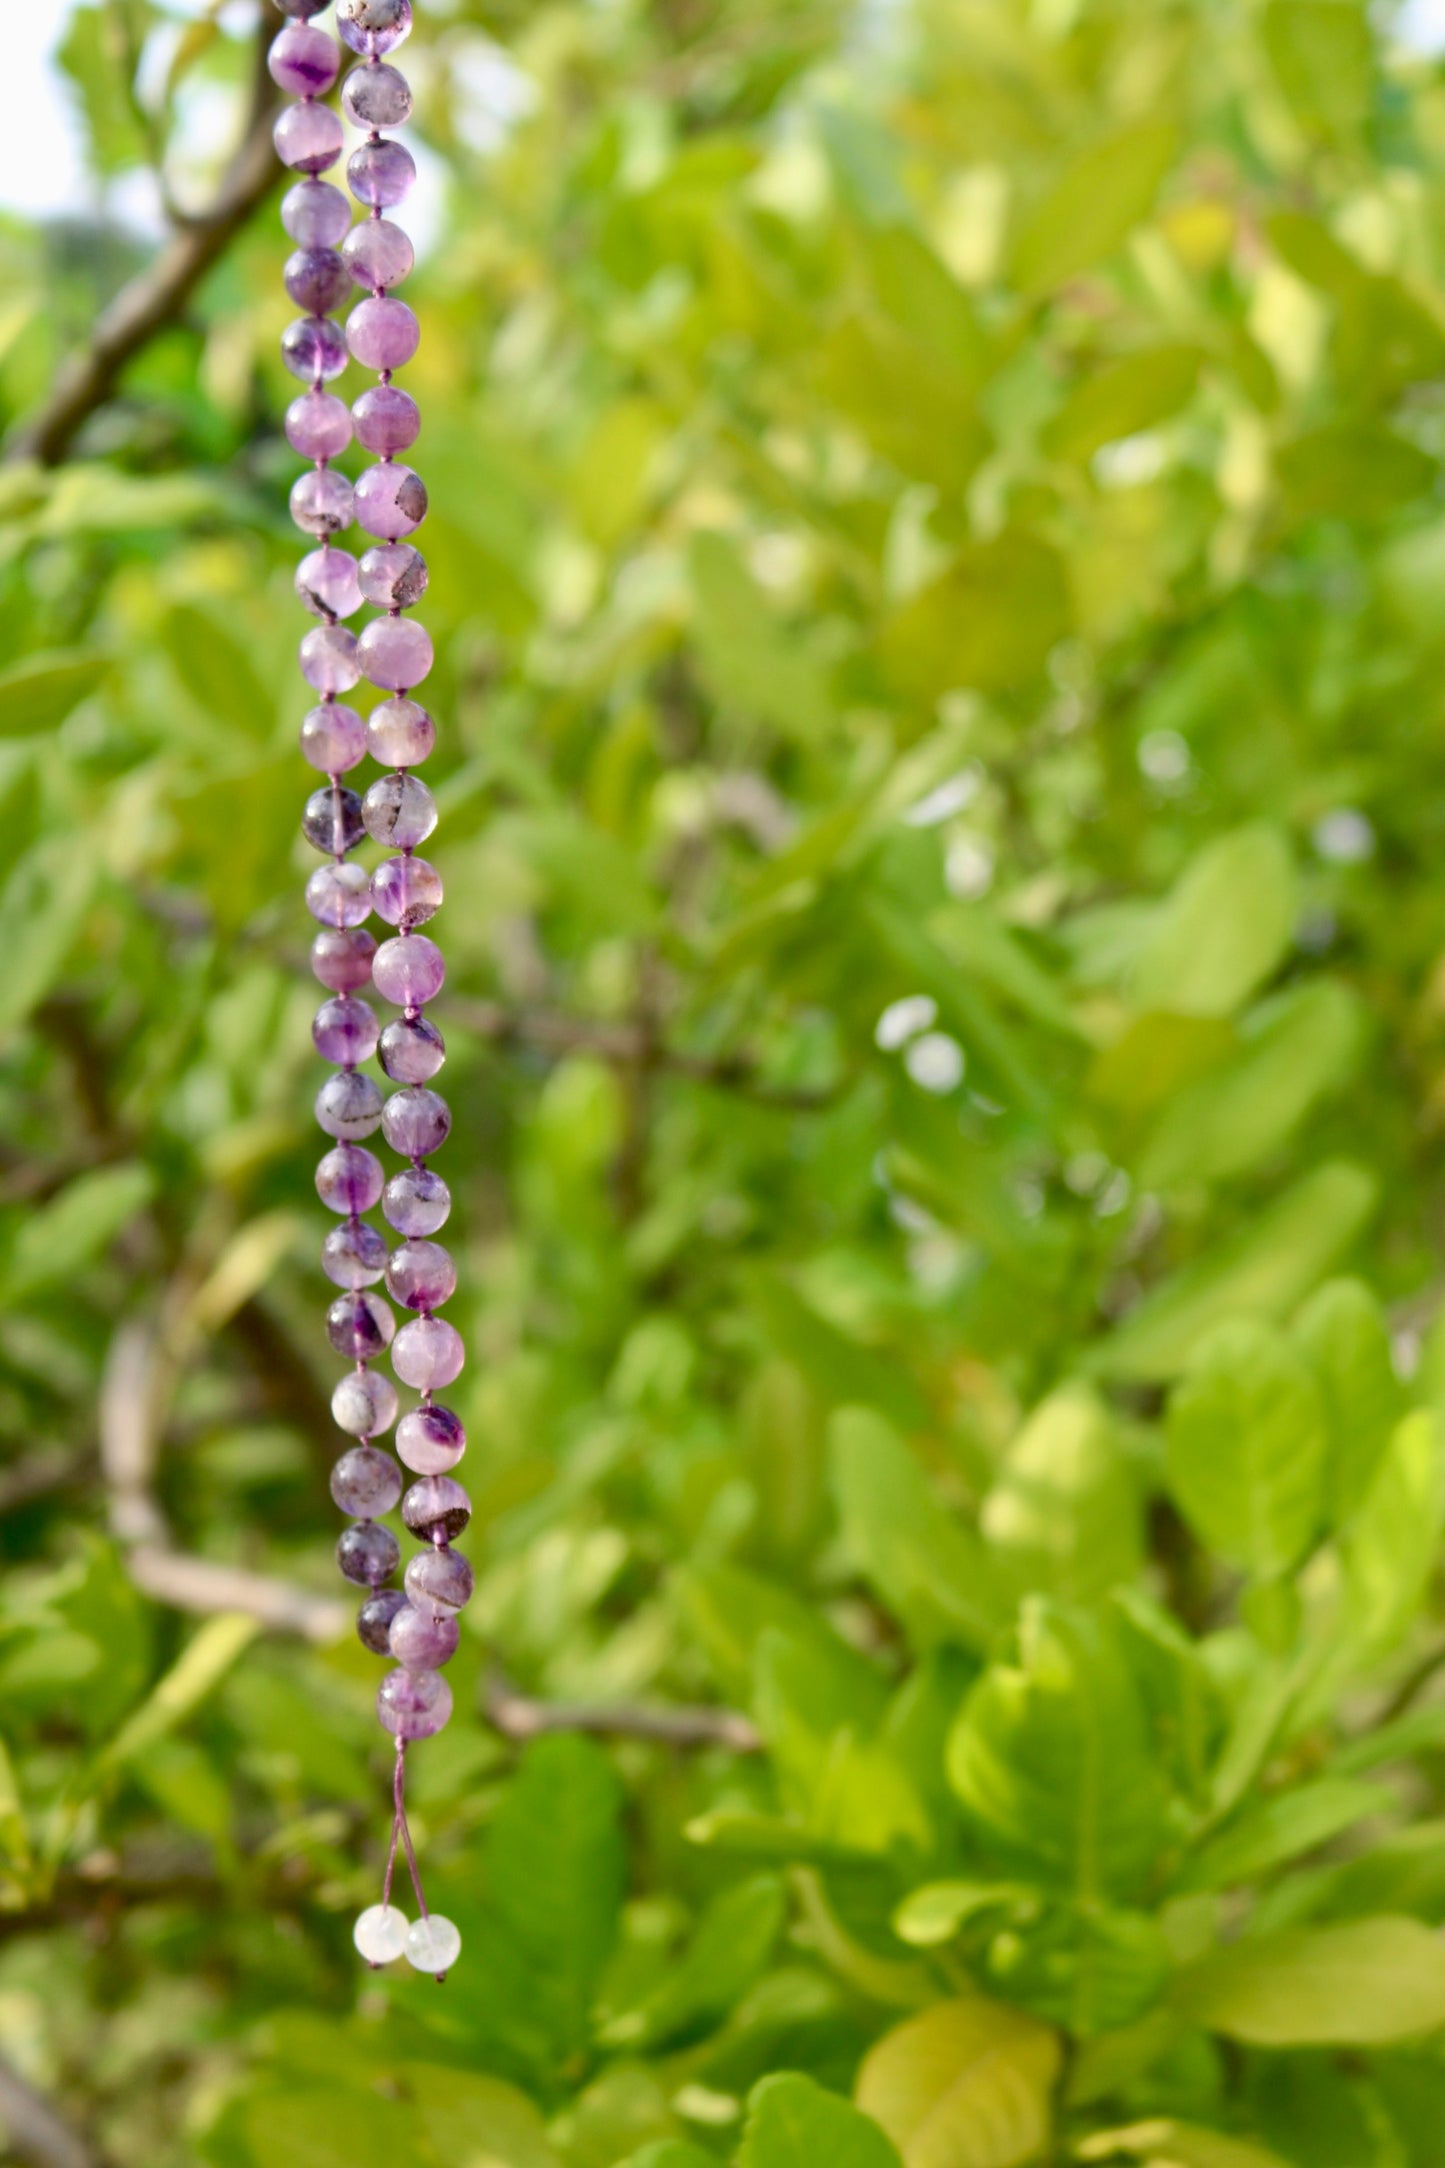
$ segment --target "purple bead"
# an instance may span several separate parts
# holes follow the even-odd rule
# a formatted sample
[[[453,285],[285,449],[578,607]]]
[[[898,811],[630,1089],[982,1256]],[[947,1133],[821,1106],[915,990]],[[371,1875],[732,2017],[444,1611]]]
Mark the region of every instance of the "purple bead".
[[[343,191],[331,183],[309,178],[293,185],[281,202],[281,218],[286,233],[300,248],[336,247],[345,237],[352,222],[352,207]]]
[[[343,87],[342,108],[348,118],[365,132],[403,126],[411,115],[413,103],[411,87],[398,69],[377,61],[351,70]]]
[[[362,602],[355,558],[348,552],[327,545],[304,556],[298,566],[295,577],[295,592],[311,614],[331,620],[345,619],[360,609]]]
[[[384,295],[363,299],[352,310],[345,324],[346,341],[353,358],[364,366],[385,371],[402,367],[413,358],[419,343],[420,332],[417,317],[406,302],[394,296]]]
[[[378,1655],[389,1655],[389,1634],[391,1623],[400,1611],[408,1606],[404,1592],[397,1590],[377,1590],[360,1608],[357,1619],[357,1633],[364,1646]]]
[[[417,550],[402,541],[367,550],[359,562],[358,575],[363,597],[376,607],[389,610],[411,608],[426,591],[429,575],[425,560]],[[385,468],[372,471],[386,472]]]
[[[424,1016],[396,1018],[384,1028],[379,1045],[380,1064],[389,1079],[402,1084],[424,1084],[439,1071],[445,1060],[445,1042],[437,1026]],[[413,1228],[408,1232],[428,1232],[432,1229]]]
[[[426,517],[428,498],[425,484],[411,467],[389,461],[365,470],[355,484],[354,499],[356,521],[366,532],[385,542],[398,542],[414,531]]]
[[[370,1151],[355,1145],[341,1144],[330,1151],[321,1159],[316,1172],[316,1188],[323,1204],[334,1213],[351,1216],[371,1210],[381,1197],[385,1179],[383,1166]]]
[[[315,176],[333,165],[341,155],[345,139],[341,120],[329,107],[309,101],[288,106],[278,116],[273,131],[273,138],[278,157],[289,168]]]
[[[410,1159],[422,1158],[434,1153],[445,1141],[451,1127],[450,1109],[440,1095],[423,1085],[399,1089],[386,1100],[382,1117],[383,1134],[393,1149]]]
[[[397,937],[380,944],[372,963],[373,981],[384,998],[405,1009],[419,1008],[436,996],[445,980],[445,963],[440,949],[426,935],[412,934]]]
[[[371,683],[384,690],[405,693],[422,683],[432,669],[434,654],[431,639],[422,626],[410,619],[382,617],[371,620],[358,639],[358,653],[364,673]]]
[[[412,1741],[434,1736],[444,1728],[452,1713],[453,1703],[451,1690],[440,1673],[433,1671],[411,1672],[399,1669],[387,1674],[378,1691],[377,1705],[379,1719],[384,1728],[399,1740]]]
[[[339,0],[337,28],[344,42],[359,55],[371,52],[383,55],[395,49],[409,35],[412,25],[411,0]]]
[[[315,1099],[315,1118],[324,1132],[344,1141],[355,1141],[373,1133],[382,1119],[383,1106],[380,1091],[372,1078],[360,1072],[344,1070],[334,1074],[323,1083]]]
[[[386,1282],[390,1295],[404,1307],[429,1312],[443,1306],[455,1292],[457,1281],[456,1266],[449,1253],[436,1242],[407,1240],[393,1252],[386,1270]]]
[[[354,514],[354,498],[352,486],[343,474],[324,468],[299,476],[290,493],[290,510],[294,523],[305,532],[320,538],[333,538],[351,524]]]
[[[423,1392],[444,1389],[460,1375],[465,1362],[465,1350],[460,1334],[445,1320],[438,1317],[420,1317],[405,1323],[397,1334],[393,1346],[393,1368],[401,1381]]]
[[[376,1049],[378,1037],[377,1019],[369,1004],[352,996],[341,996],[323,1003],[313,1020],[312,1035],[317,1051],[326,1062],[338,1067],[347,1067],[370,1058]]]
[[[314,460],[334,459],[348,447],[352,434],[351,414],[344,401],[334,394],[315,389],[302,394],[289,405],[285,419],[285,434],[292,449],[303,458]]]
[[[409,449],[420,433],[420,411],[412,396],[395,385],[377,385],[359,395],[351,411],[357,437],[365,449],[380,457],[388,457]]]
[[[326,317],[309,315],[295,320],[283,334],[281,347],[284,364],[294,376],[313,384],[334,379],[347,367],[348,353],[344,334],[338,325]]]
[[[382,217],[358,222],[348,234],[342,253],[350,276],[358,286],[373,292],[390,288],[402,282],[414,268],[414,249],[411,239],[400,226]]]
[[[404,1578],[407,1597],[417,1609],[440,1615],[458,1612],[471,1600],[475,1585],[473,1570],[464,1555],[444,1548],[419,1552],[409,1559]]]
[[[338,1508],[355,1519],[373,1519],[392,1510],[401,1496],[402,1486],[400,1471],[391,1456],[375,1446],[362,1444],[348,1450],[334,1465],[330,1478],[331,1495]]]
[[[406,1238],[429,1236],[439,1230],[449,1217],[451,1204],[449,1188],[441,1176],[428,1167],[408,1167],[391,1178],[384,1193],[383,1212],[390,1225]]]
[[[348,706],[327,702],[310,710],[301,725],[300,745],[303,756],[312,767],[327,775],[344,773],[357,765],[364,756],[366,747],[366,728],[361,716]]]
[[[465,1430],[459,1418],[452,1411],[440,1406],[433,1405],[417,1408],[403,1418],[397,1432],[397,1451],[405,1465],[420,1475],[446,1474],[463,1456],[466,1444]]]
[[[361,675],[356,636],[341,625],[327,624],[313,629],[301,640],[299,654],[301,670],[306,682],[321,695],[334,695],[348,692],[359,682]]]
[[[370,982],[372,961],[376,945],[374,937],[362,927],[348,929],[326,928],[314,938],[311,953],[312,970],[321,984],[336,992],[351,992]]]
[[[353,1291],[374,1284],[382,1277],[388,1260],[387,1244],[380,1232],[368,1223],[360,1220],[346,1220],[329,1232],[323,1242],[321,1260],[324,1274],[336,1285]]]
[[[436,1670],[449,1661],[456,1651],[459,1641],[459,1620],[455,1613],[436,1616],[409,1605],[392,1615],[389,1652],[402,1668],[411,1671]]]
[[[393,1313],[383,1299],[367,1290],[344,1294],[332,1303],[327,1313],[327,1331],[330,1342],[336,1352],[360,1361],[368,1361],[379,1355],[391,1344],[395,1328]]]
[[[299,249],[288,260],[284,268],[283,280],[287,294],[296,306],[313,315],[324,315],[338,308],[351,290],[350,275],[340,254],[331,248]]]
[[[366,833],[358,794],[338,783],[329,783],[311,794],[305,804],[302,821],[302,836],[317,850],[339,857],[353,849]]]
[[[430,755],[436,743],[436,727],[429,713],[415,701],[402,698],[392,698],[380,703],[372,712],[366,724],[368,749],[375,760],[386,766],[404,768],[421,763]]]
[[[375,1588],[387,1580],[396,1569],[400,1558],[400,1545],[392,1531],[378,1522],[366,1520],[345,1530],[338,1542],[336,1552],[337,1562],[343,1575],[354,1583]]]
[[[408,855],[387,860],[374,872],[372,883],[373,906],[378,915],[393,927],[412,928],[429,920],[444,901],[440,876],[427,861]]]
[[[307,906],[313,917],[328,927],[357,928],[371,912],[370,879],[365,869],[353,862],[319,866],[308,879],[305,893]]]
[[[341,1431],[363,1438],[370,1438],[389,1429],[398,1415],[398,1396],[390,1380],[381,1373],[367,1369],[360,1369],[344,1375],[333,1392],[331,1406],[333,1417]]]
[[[425,1476],[409,1488],[402,1503],[402,1519],[413,1534],[431,1543],[448,1543],[464,1531],[471,1518],[470,1499],[464,1488],[448,1475]]]
[[[404,145],[393,140],[367,141],[351,154],[347,168],[348,183],[356,200],[369,208],[387,209],[404,201],[416,179],[415,161]]]
[[[339,72],[341,55],[337,42],[321,30],[300,24],[293,24],[281,29],[268,51],[268,68],[273,81],[285,95],[300,98],[323,95],[333,86]]]
[[[376,842],[403,850],[411,850],[426,840],[436,828],[438,816],[435,799],[426,785],[418,778],[393,774],[384,776],[371,785],[363,802],[363,818],[368,832]]]
[[[309,18],[322,12],[327,0],[272,0],[282,14],[292,18]]]

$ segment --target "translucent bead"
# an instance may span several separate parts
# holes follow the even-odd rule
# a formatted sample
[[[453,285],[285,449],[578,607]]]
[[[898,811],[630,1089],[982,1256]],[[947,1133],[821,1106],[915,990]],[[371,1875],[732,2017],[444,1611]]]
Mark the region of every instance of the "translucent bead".
[[[363,1213],[373,1208],[381,1197],[386,1176],[381,1162],[368,1150],[351,1144],[341,1144],[324,1155],[317,1168],[315,1180],[319,1198],[330,1211],[347,1216]]]
[[[403,202],[417,179],[415,161],[403,144],[390,139],[364,143],[353,152],[348,162],[347,175],[352,194],[363,205],[384,210]]]
[[[389,1378],[382,1373],[367,1369],[348,1373],[338,1383],[332,1395],[331,1406],[333,1417],[340,1429],[350,1435],[367,1438],[386,1433],[396,1420],[399,1405],[397,1393]]]
[[[461,1420],[451,1411],[436,1404],[412,1410],[402,1419],[397,1432],[397,1451],[404,1464],[418,1474],[427,1475],[447,1474],[460,1460],[465,1452],[466,1436]]]
[[[338,308],[351,291],[350,275],[340,254],[332,248],[299,249],[289,258],[284,268],[283,280],[287,294],[296,306],[313,315],[324,315]]]
[[[342,39],[353,51],[362,54],[372,51],[383,55],[395,49],[409,35],[412,25],[411,0],[339,0],[337,26]]]
[[[338,1298],[327,1311],[327,1330],[330,1343],[337,1352],[359,1361],[369,1361],[382,1353],[392,1341],[395,1325],[393,1314],[384,1300],[368,1291],[349,1293]]]
[[[434,1736],[449,1722],[452,1711],[452,1693],[443,1676],[435,1672],[409,1672],[398,1669],[386,1675],[378,1691],[377,1709],[381,1724],[397,1738],[408,1741]]]
[[[345,451],[352,438],[352,417],[346,403],[333,393],[314,388],[292,401],[285,416],[285,432],[289,445],[301,457],[312,460],[335,458]]]
[[[352,207],[343,191],[333,184],[315,179],[307,179],[294,184],[284,197],[281,206],[282,224],[288,236],[300,247],[335,247],[343,240],[352,222]]]
[[[354,1928],[355,1947],[370,1966],[379,1967],[402,1955],[405,1950],[409,1925],[406,1916],[392,1905],[376,1905],[368,1908],[359,1915]]]
[[[414,849],[431,835],[437,824],[438,814],[434,797],[424,782],[413,776],[385,775],[371,785],[363,802],[363,819],[368,833],[379,843],[403,850]]]
[[[362,605],[355,558],[348,552],[327,545],[305,556],[298,565],[295,577],[295,590],[298,597],[312,614],[331,620],[344,619],[354,614]],[[357,657],[361,659],[360,643]]]
[[[450,1214],[451,1200],[448,1186],[441,1176],[428,1167],[409,1167],[392,1177],[384,1193],[383,1210],[388,1223],[408,1240],[432,1235],[444,1225]]]
[[[298,23],[283,28],[271,43],[268,54],[268,69],[273,81],[286,96],[300,98],[324,95],[334,84],[340,69],[340,50],[335,40],[319,29]]]
[[[361,1605],[357,1618],[357,1632],[362,1644],[374,1653],[385,1656],[389,1654],[389,1636],[391,1623],[400,1610],[406,1607],[408,1599],[402,1591],[393,1589],[377,1590]]]
[[[283,362],[292,375],[313,384],[334,379],[347,367],[348,351],[342,329],[327,317],[307,315],[296,320],[283,333],[281,347]]]
[[[445,1319],[425,1317],[412,1320],[402,1326],[393,1343],[393,1368],[401,1381],[423,1392],[445,1389],[460,1375],[465,1363],[465,1350],[460,1334]]]
[[[307,683],[321,695],[337,695],[349,691],[357,685],[362,675],[355,635],[341,625],[327,624],[315,628],[306,634],[300,644],[299,656],[302,673]]]
[[[378,949],[372,963],[373,981],[384,998],[402,1008],[418,1008],[435,997],[445,980],[445,963],[440,949],[425,935],[409,934],[384,942]]]
[[[378,608],[390,610],[411,608],[426,591],[429,579],[428,566],[419,552],[404,542],[367,550],[358,563],[359,582],[364,598]]]
[[[473,1570],[463,1554],[444,1549],[422,1550],[408,1561],[404,1578],[407,1597],[416,1608],[442,1615],[459,1611],[471,1600],[475,1585]]]
[[[298,476],[290,494],[290,511],[294,523],[305,532],[319,538],[335,537],[353,522],[354,496],[352,485],[342,473],[326,468]]]
[[[408,1604],[394,1614],[390,1628],[389,1651],[397,1663],[407,1670],[422,1671],[440,1669],[455,1654],[459,1641],[459,1622],[456,1613],[438,1615],[418,1610]]]
[[[420,326],[414,313],[406,302],[394,296],[383,295],[365,298],[352,309],[345,325],[346,341],[353,358],[364,366],[381,370],[393,370],[403,366],[413,358],[419,344]]]
[[[352,1291],[377,1283],[385,1271],[389,1254],[385,1239],[376,1228],[363,1221],[348,1219],[330,1231],[323,1241],[321,1259],[324,1274],[336,1285]]]
[[[442,1307],[456,1291],[457,1275],[454,1260],[442,1246],[429,1240],[407,1239],[391,1254],[386,1270],[387,1287],[393,1298],[408,1309],[431,1311]]]
[[[326,928],[314,938],[311,953],[312,970],[321,984],[336,992],[351,992],[370,982],[372,960],[377,946],[371,933],[360,926],[346,929]]]
[[[392,1531],[383,1524],[367,1520],[343,1531],[336,1548],[337,1563],[344,1577],[355,1584],[376,1588],[389,1579],[400,1561],[400,1545]]]
[[[310,710],[303,721],[300,734],[300,746],[303,756],[312,767],[327,775],[345,773],[358,764],[365,754],[367,740],[366,727],[360,715],[348,706],[327,702]]]
[[[349,1449],[335,1464],[330,1475],[331,1496],[339,1509],[357,1519],[374,1519],[392,1510],[401,1494],[402,1485],[400,1472],[391,1456],[375,1446],[364,1444]]]
[[[450,1542],[464,1531],[471,1518],[470,1500],[464,1488],[448,1475],[434,1475],[423,1478],[409,1488],[402,1502],[402,1517],[409,1530],[420,1538],[433,1544]]]
[[[349,274],[358,286],[371,291],[393,287],[409,276],[414,266],[414,250],[412,241],[402,228],[389,220],[380,218],[361,221],[354,226],[348,235],[342,252]]]
[[[373,710],[366,724],[368,749],[375,760],[389,767],[411,767],[423,762],[436,746],[436,727],[429,713],[414,700],[392,698],[382,702]]]
[[[429,920],[441,906],[444,894],[440,877],[431,863],[412,856],[404,856],[387,860],[374,872],[372,880],[373,906],[378,915],[389,924],[397,927],[412,928]]]
[[[364,673],[371,683],[384,690],[406,693],[423,682],[430,672],[434,661],[433,645],[424,628],[412,619],[381,617],[373,620],[365,627],[358,640],[358,653]]]
[[[313,1044],[323,1059],[338,1067],[352,1066],[371,1057],[377,1047],[378,1025],[375,1013],[366,1001],[350,996],[341,996],[324,1003],[314,1017],[312,1029]]]
[[[441,1978],[457,1963],[462,1947],[460,1933],[452,1921],[439,1914],[431,1914],[425,1919],[414,1922],[407,1932],[405,1950],[408,1963],[417,1971]]]
[[[382,62],[353,69],[347,77],[342,94],[342,109],[355,125],[364,130],[379,130],[404,125],[411,115],[413,103],[411,88],[399,70]]]
[[[451,1126],[450,1110],[440,1095],[424,1086],[402,1088],[386,1100],[382,1117],[383,1134],[393,1149],[409,1158],[422,1158],[434,1153],[445,1141]]]
[[[282,14],[292,18],[306,19],[322,12],[327,0],[272,0]]]
[[[380,457],[388,457],[409,449],[420,433],[421,420],[419,407],[409,393],[393,385],[377,385],[359,395],[351,410],[356,436],[365,449]]]
[[[364,531],[386,542],[398,542],[410,534],[424,521],[429,503],[425,484],[411,467],[389,461],[365,470],[356,482],[354,493],[355,518]]]
[[[303,812],[301,833],[315,849],[339,857],[350,851],[361,841],[366,832],[361,810],[361,800],[356,792],[337,783],[324,786],[308,796]]]
[[[325,925],[344,928],[359,927],[370,913],[370,878],[365,868],[353,862],[319,866],[308,879],[305,894],[308,909],[315,918]]]
[[[318,174],[335,164],[343,149],[345,137],[339,117],[327,106],[311,102],[302,102],[284,108],[274,124],[273,138],[278,157],[285,166],[310,175]]]
[[[379,1056],[383,1070],[390,1079],[401,1084],[425,1083],[441,1069],[445,1060],[445,1043],[441,1031],[426,1016],[396,1018],[384,1028],[379,1045]],[[410,1231],[427,1232],[431,1229],[416,1229]]]
[[[383,1107],[380,1091],[372,1078],[358,1071],[342,1070],[327,1079],[318,1091],[314,1104],[317,1124],[328,1134],[345,1141],[356,1141],[373,1133],[382,1119]]]

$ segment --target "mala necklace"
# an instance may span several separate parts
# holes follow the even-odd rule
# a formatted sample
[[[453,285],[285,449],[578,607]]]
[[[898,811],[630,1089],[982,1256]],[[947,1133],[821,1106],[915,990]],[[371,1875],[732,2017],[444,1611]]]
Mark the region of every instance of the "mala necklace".
[[[441,1669],[455,1651],[473,1571],[449,1545],[470,1520],[468,1494],[449,1474],[466,1448],[462,1422],[432,1398],[462,1371],[463,1341],[438,1312],[457,1285],[453,1258],[433,1239],[451,1210],[447,1184],[427,1163],[450,1131],[450,1110],[429,1084],[446,1058],[442,1034],[424,1011],[445,980],[442,951],[419,930],[442,902],[441,877],[417,852],[438,822],[434,796],[414,771],[434,749],[435,724],[412,695],[432,668],[433,646],[424,628],[403,614],[427,589],[427,564],[408,540],[426,515],[427,492],[418,474],[398,461],[420,432],[416,402],[391,379],[418,348],[417,318],[392,291],[413,268],[412,242],[384,213],[406,198],[417,173],[410,151],[381,132],[409,119],[413,94],[386,56],[410,34],[411,0],[337,0],[339,36],[360,59],[345,79],[341,107],[367,135],[346,166],[351,193],[369,215],[355,226],[343,191],[320,178],[342,155],[342,121],[320,98],[334,86],[343,57],[335,40],[310,22],[328,0],[276,0],[288,18],[269,51],[272,78],[298,101],[281,112],[274,134],[281,161],[302,176],[283,199],[282,222],[296,247],[285,268],[286,292],[305,313],[283,334],[285,365],[308,386],[285,415],[289,445],[313,465],[291,489],[292,518],[317,544],[297,568],[297,595],[320,622],[300,642],[301,671],[318,699],[301,726],[301,752],[326,779],[305,804],[303,834],[324,857],[306,886],[307,907],[318,922],[311,967],[328,994],[312,1025],[317,1052],[335,1068],[316,1096],[317,1122],[335,1142],[317,1167],[318,1194],[339,1219],[322,1244],[323,1271],[342,1291],[326,1315],[331,1347],[354,1362],[331,1399],[337,1426],[356,1441],[335,1464],[330,1491],[351,1522],[336,1546],[342,1575],[368,1592],[357,1619],[363,1645],[395,1662],[378,1689],[379,1720],[396,1741],[393,1820],[382,1898],[356,1920],[355,1946],[373,1967],[404,1955],[417,1970],[443,1977],[461,1950],[456,1926],[428,1910],[404,1808],[407,1745],[440,1732],[452,1713],[452,1693]],[[351,357],[379,377],[350,407],[326,388]],[[423,1543],[394,1587],[400,1544],[381,1520],[400,1500],[403,1523]],[[421,1917],[412,1924],[390,1898],[399,1845],[404,1852]],[[330,466],[354,434],[376,461],[353,484]],[[366,720],[340,699],[364,678],[387,695]],[[389,1348],[395,1375],[421,1398],[398,1422],[398,1391],[373,1365]],[[361,797],[341,780],[369,754],[387,770]],[[349,855],[367,836],[395,852],[371,875]],[[406,1164],[391,1177],[361,1140],[377,1131]],[[399,1459],[419,1477],[404,1494],[397,1462],[374,1442],[395,1424]],[[353,519],[373,542],[359,560],[335,542]],[[359,990],[369,983],[400,1012],[383,1026]],[[359,1065],[374,1055],[395,1087],[387,1099]],[[378,1205],[400,1240],[394,1249],[364,1214]],[[413,1317],[398,1330],[390,1304],[372,1289],[380,1282]],[[365,601],[380,611],[356,635],[346,625]],[[330,317],[356,287],[364,292],[341,328]],[[396,932],[379,944],[364,923],[373,912]]]

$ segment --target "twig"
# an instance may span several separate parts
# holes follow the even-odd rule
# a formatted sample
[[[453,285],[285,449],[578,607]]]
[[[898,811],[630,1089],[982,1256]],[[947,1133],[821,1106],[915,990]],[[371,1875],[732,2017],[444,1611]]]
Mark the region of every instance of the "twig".
[[[81,1450],[57,1446],[42,1448],[0,1472],[0,1517],[21,1505],[94,1475],[93,1457]]]
[[[346,1605],[275,1577],[256,1574],[160,1546],[139,1545],[130,1551],[127,1562],[130,1576],[144,1592],[176,1609],[208,1615],[226,1612],[242,1612],[272,1630],[296,1634],[320,1644],[332,1644],[343,1636],[351,1620]]]
[[[62,2119],[48,2101],[22,2078],[6,2060],[0,2058],[0,2119],[11,2146],[22,2160],[32,2163],[35,2168],[100,2168],[100,2156]]]
[[[645,1738],[683,1748],[721,1746],[739,1755],[761,1752],[763,1741],[749,1718],[726,1708],[649,1706],[629,1704],[543,1702],[521,1694],[504,1679],[494,1678],[486,1689],[483,1706],[487,1721],[508,1740],[521,1744],[546,1733],[579,1732],[602,1736]]]

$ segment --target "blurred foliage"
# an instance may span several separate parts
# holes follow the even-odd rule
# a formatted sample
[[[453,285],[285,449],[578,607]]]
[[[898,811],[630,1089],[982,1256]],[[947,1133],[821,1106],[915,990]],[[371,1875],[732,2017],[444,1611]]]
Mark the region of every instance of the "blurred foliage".
[[[1445,1118],[1445,81],[1353,0],[431,0],[407,52],[428,149],[420,462],[428,480],[453,1142],[478,1595],[455,1667],[459,1717],[414,1769],[434,1898],[466,1938],[451,1984],[358,1972],[349,1923],[377,1891],[386,1763],[369,1656],[176,1617],[132,1585],[129,1523],[98,1479],[96,1411],[163,1431],[159,1503],[186,1549],[332,1593],[326,1416],[300,800],[278,232],[268,211],[139,358],[61,470],[0,469],[0,792],[11,842],[0,997],[0,1394],[7,1573],[0,1635],[0,2043],[116,2167],[1004,2168],[1069,2159],[1182,2168],[1436,2168],[1445,2157],[1445,1655],[1441,1128]],[[61,44],[105,202],[160,160],[180,201],[197,200],[250,73],[245,12],[81,0]],[[17,423],[145,251],[105,219],[3,233],[0,410]],[[515,1753],[478,1714],[491,1664],[537,1697],[745,1708],[766,1743],[758,1757],[558,1734]],[[139,1330],[162,1350],[138,1384],[126,1362]]]

